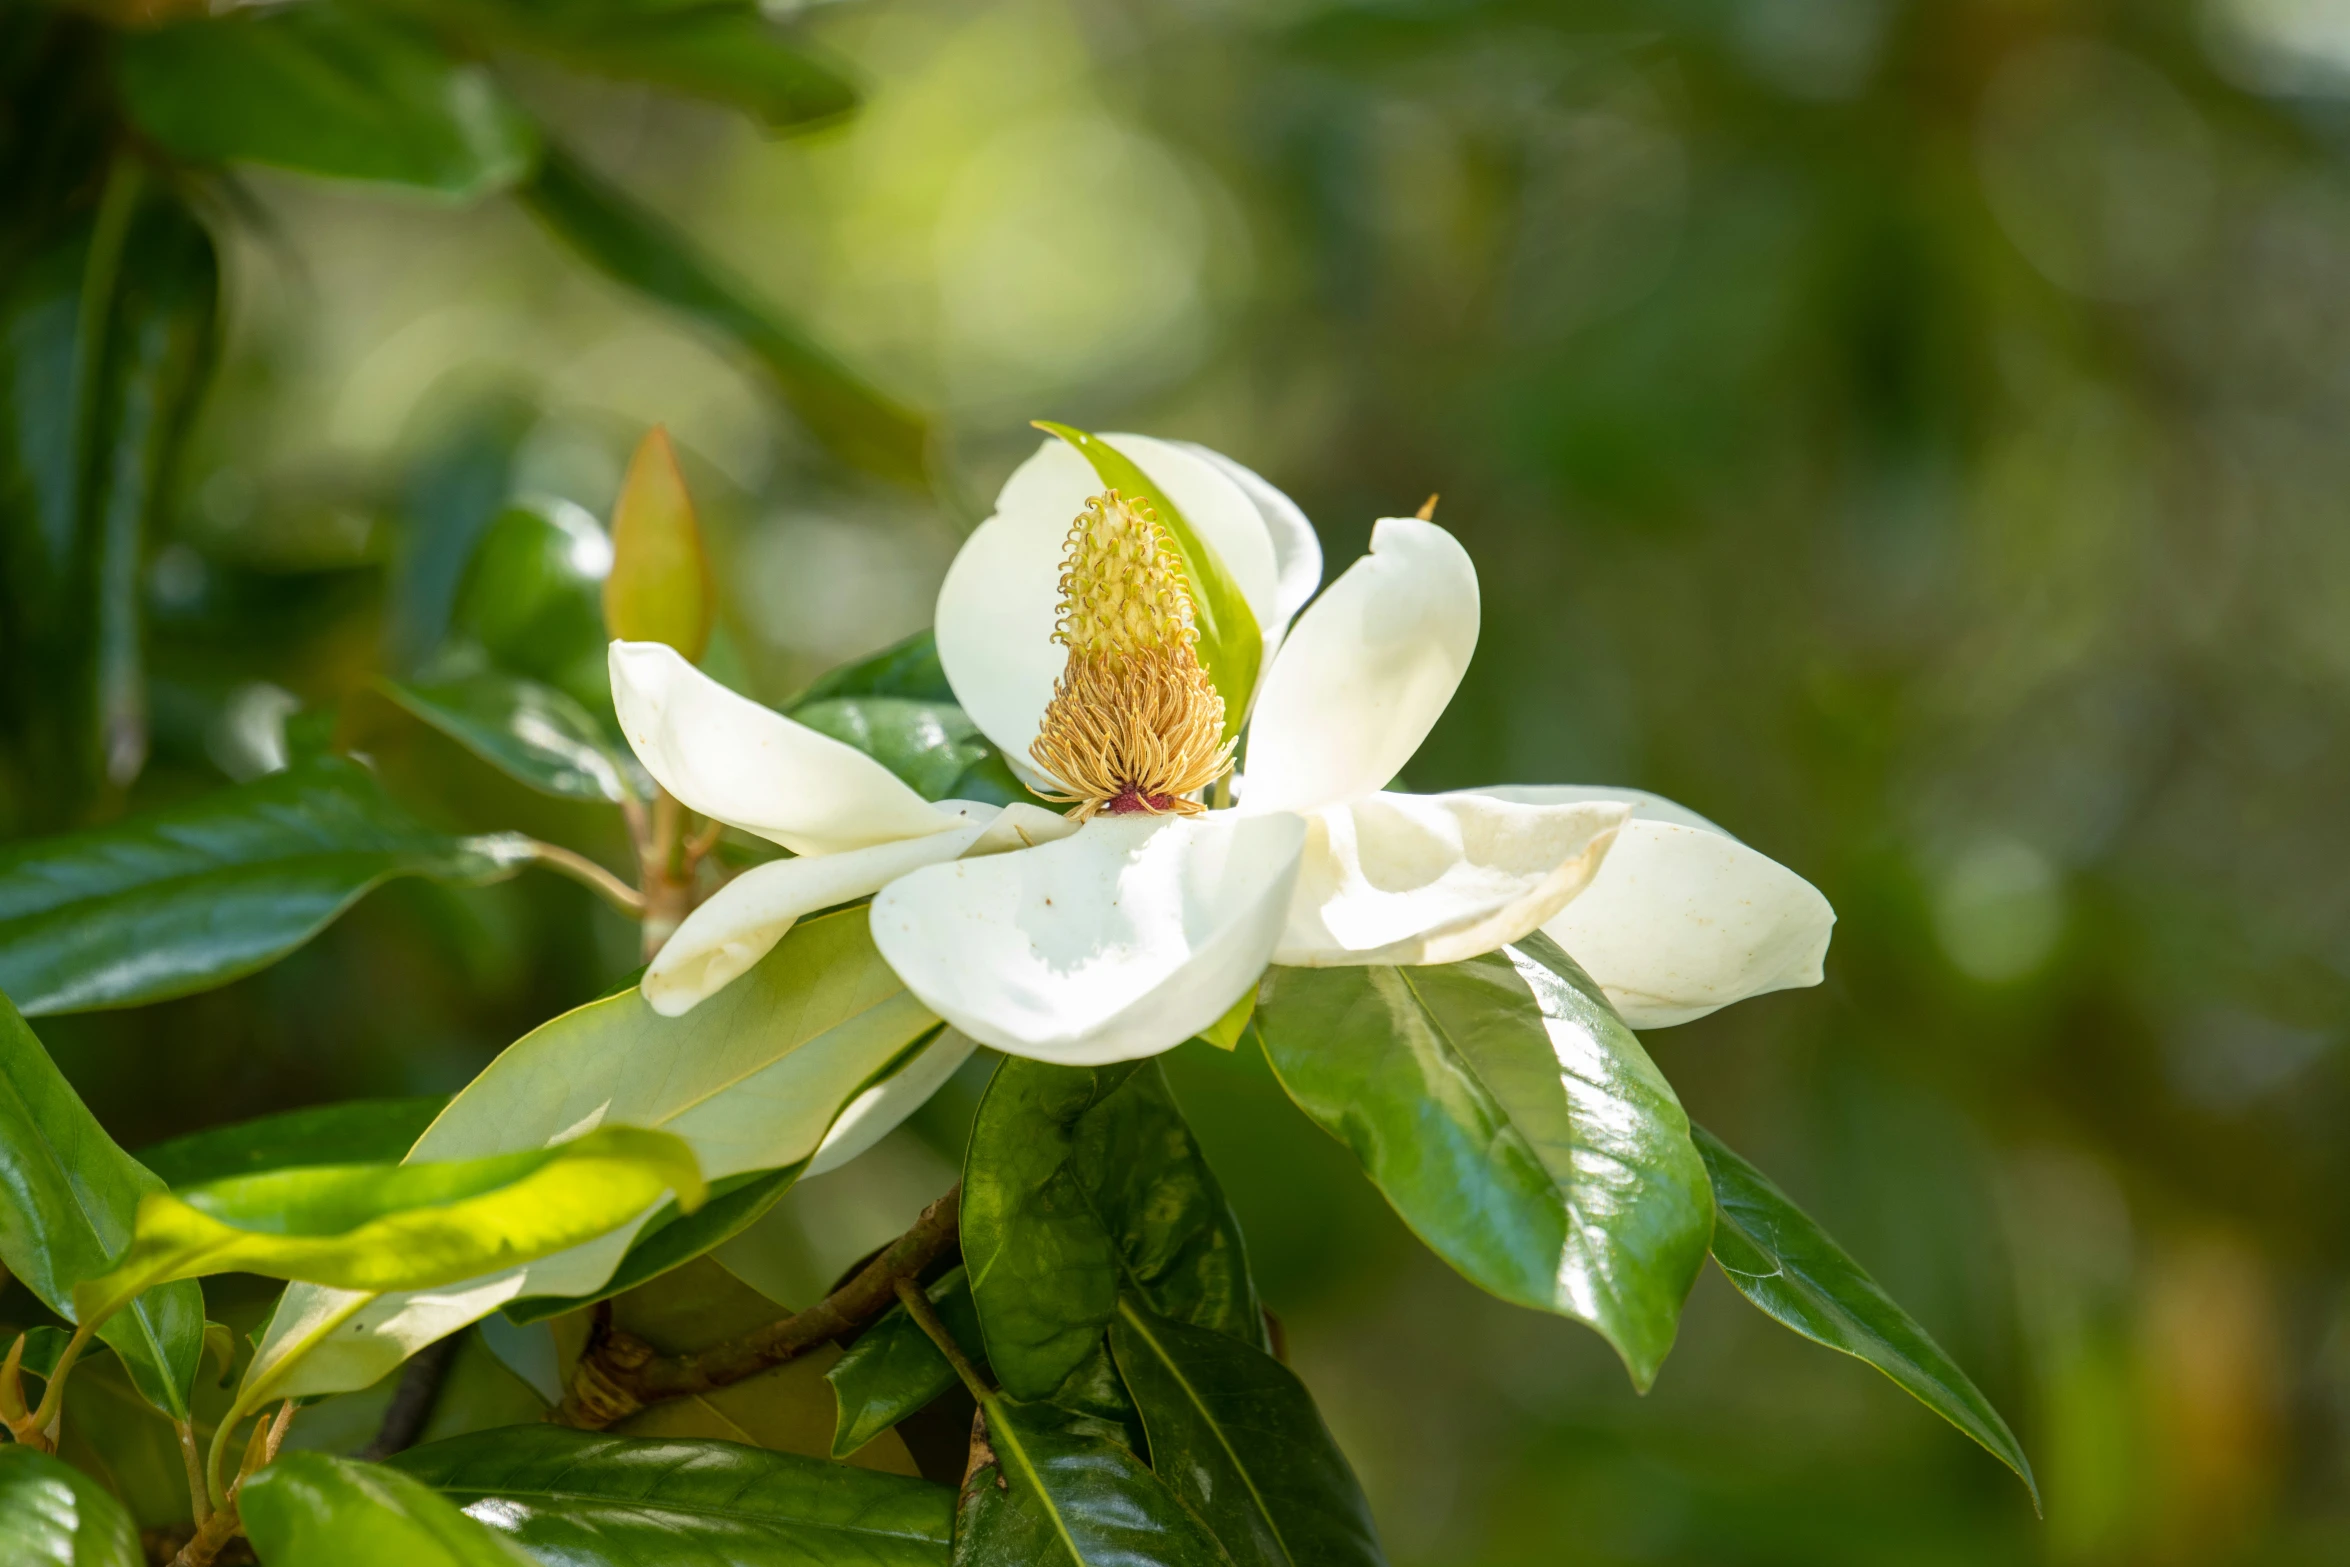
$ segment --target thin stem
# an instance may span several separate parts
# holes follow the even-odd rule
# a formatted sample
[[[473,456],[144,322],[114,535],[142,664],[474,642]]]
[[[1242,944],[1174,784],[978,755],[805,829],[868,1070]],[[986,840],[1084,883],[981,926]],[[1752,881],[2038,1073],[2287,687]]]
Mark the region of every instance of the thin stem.
[[[705,821],[704,825],[686,840],[684,852],[687,868],[695,866],[713,851],[722,836],[725,825],[722,821],[713,818]]]
[[[449,1369],[462,1342],[462,1335],[452,1334],[421,1349],[407,1361],[392,1400],[375,1437],[357,1456],[368,1461],[379,1461],[413,1446],[430,1420]]]
[[[203,1462],[192,1421],[179,1420],[173,1422],[184,1464],[190,1492],[193,1519],[200,1529],[214,1511],[205,1480]]]
[[[95,1329],[94,1322],[78,1325],[48,1377],[42,1400],[16,1432],[18,1440],[47,1448],[47,1434],[61,1411],[64,1386],[70,1371]]]
[[[611,871],[582,855],[557,845],[531,840],[530,851],[533,862],[585,885],[629,918],[641,918],[646,908],[645,897]]]
[[[959,1185],[928,1206],[910,1229],[817,1305],[749,1333],[684,1356],[665,1356],[601,1319],[561,1406],[550,1418],[583,1429],[604,1429],[649,1404],[708,1391],[739,1382],[863,1324],[891,1305],[897,1281],[917,1277],[956,1242],[959,1220]]]
[[[900,1278],[895,1285],[895,1293],[909,1315],[942,1353],[975,1400],[983,1403],[993,1395],[937,1313],[927,1294],[915,1280]]]

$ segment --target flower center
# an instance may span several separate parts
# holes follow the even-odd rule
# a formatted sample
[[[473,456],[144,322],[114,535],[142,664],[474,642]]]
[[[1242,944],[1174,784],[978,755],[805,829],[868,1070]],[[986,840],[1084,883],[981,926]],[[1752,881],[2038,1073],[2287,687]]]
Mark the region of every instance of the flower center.
[[[1054,640],[1070,650],[1030,755],[1069,792],[1051,798],[1077,803],[1080,822],[1098,813],[1194,814],[1205,808],[1190,797],[1229,770],[1234,741],[1223,739],[1225,707],[1197,656],[1192,600],[1184,576],[1154,512],[1111,491],[1087,501],[1066,539]]]

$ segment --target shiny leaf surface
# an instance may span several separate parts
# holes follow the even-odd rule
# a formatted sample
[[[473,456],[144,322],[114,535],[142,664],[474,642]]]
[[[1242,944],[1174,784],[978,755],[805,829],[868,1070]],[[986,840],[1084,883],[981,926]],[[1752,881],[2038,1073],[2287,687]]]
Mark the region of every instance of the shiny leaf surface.
[[[920,484],[928,478],[928,431],[922,419],[872,387],[717,265],[665,220],[552,147],[522,194],[532,211],[580,254],[616,280],[669,306],[741,346],[770,373],[796,414],[816,436],[846,461],[885,477]]]
[[[1075,1427],[1060,1409],[998,1396],[983,1403],[986,1433],[993,1459],[967,1476],[958,1500],[953,1561],[957,1567],[1231,1567],[1231,1559],[1195,1515],[1130,1450]]]
[[[1573,961],[1539,934],[1513,948],[1451,965],[1269,970],[1255,1022],[1280,1082],[1306,1113],[1349,1147],[1400,1215],[1430,1247],[1472,1281],[1507,1300],[1585,1321],[1616,1347],[1637,1387],[1648,1387],[1673,1343],[1682,1304],[1703,1262],[1712,1225],[1712,1197],[1681,1106],[1634,1036]]]
[[[790,715],[798,721],[869,754],[923,796],[931,801],[951,798],[957,782],[968,769],[988,759],[994,753],[959,706],[955,704],[877,696],[831,698],[797,705]]]
[[[2029,1462],[2007,1424],[1965,1374],[1841,1247],[1764,1175],[1701,1127],[1693,1135],[1712,1181],[1718,1214],[1712,1242],[1713,1257],[1739,1292],[1768,1315],[1804,1337],[1870,1363],[2004,1463],[2027,1485],[2037,1509],[2041,1500]]]
[[[202,162],[251,162],[329,177],[404,185],[454,197],[474,197],[510,183],[529,169],[535,145],[531,127],[481,66],[454,62],[425,33],[352,0],[310,0],[301,6],[236,10],[222,16],[127,32],[118,39],[117,77],[129,112],[146,134],[181,158]]]
[[[1122,1276],[1160,1311],[1261,1344],[1263,1329],[1238,1227],[1155,1062],[1077,1069],[1008,1057],[998,1068],[978,1109],[966,1155],[961,1230],[963,1252],[994,1372],[1015,1397],[1047,1398],[1097,1345],[1113,1313]]]
[[[242,1176],[140,1198],[128,1252],[107,1274],[74,1287],[79,1320],[103,1318],[144,1289],[172,1280],[233,1271],[369,1291],[423,1289],[514,1266],[593,1239],[640,1215],[668,1192],[689,1208],[699,1205],[705,1188],[691,1149],[671,1133],[609,1125],[542,1150],[470,1160],[314,1166]]]
[[[724,1442],[617,1437],[544,1426],[479,1433],[401,1454],[397,1465],[491,1524],[543,1561],[614,1567],[802,1567],[854,1563],[861,1567],[938,1567],[947,1560],[953,1493],[927,1482]]]
[[[0,984],[29,1015],[145,1003],[218,985],[264,966],[304,943],[374,886],[404,874],[475,884],[509,874],[524,858],[519,842],[501,837],[459,838],[429,829],[394,802],[365,767],[345,758],[322,755],[275,774],[101,828],[0,848]]]
[[[0,1450],[0,1559],[13,1567],[144,1567],[146,1559],[130,1516],[98,1482],[56,1458],[13,1443]]]
[[[1109,1333],[1113,1354],[1148,1431],[1155,1471],[1209,1527],[1240,1567],[1377,1567],[1385,1561],[1365,1496],[1302,1382],[1275,1358],[1234,1338],[1161,1317],[1131,1295],[1123,1296]]]
[[[138,1203],[162,1190],[162,1182],[115,1145],[60,1073],[22,1017],[0,995],[0,1263],[51,1310],[75,1321],[74,1289],[102,1273],[130,1240]],[[184,1283],[153,1290],[104,1325],[98,1336],[118,1353],[142,1394],[159,1408],[183,1418],[203,1347],[203,1301],[198,1285]]]
[[[876,696],[928,702],[953,703],[954,695],[939,659],[933,630],[927,628],[870,656],[839,667],[818,678],[793,704],[794,709],[833,698]]]
[[[526,678],[485,670],[457,679],[415,685],[381,678],[377,688],[399,707],[448,736],[510,776],[531,787],[561,797],[615,802],[650,798],[650,785],[632,756],[612,746],[590,713],[562,691]]]
[[[266,1567],[528,1567],[533,1559],[407,1473],[377,1465],[310,1452],[286,1453],[247,1481],[238,1499],[245,1530]]]
[[[846,1456],[933,1401],[956,1383],[956,1372],[932,1341],[899,1304],[875,1321],[825,1374],[837,1398],[838,1416],[830,1451],[835,1458]],[[980,1354],[983,1337],[965,1269],[957,1267],[926,1288],[926,1292],[959,1346],[974,1359]]]
[[[290,1111],[193,1133],[142,1149],[137,1157],[168,1186],[179,1187],[295,1166],[399,1161],[448,1101],[440,1095],[409,1098],[361,1100]]]

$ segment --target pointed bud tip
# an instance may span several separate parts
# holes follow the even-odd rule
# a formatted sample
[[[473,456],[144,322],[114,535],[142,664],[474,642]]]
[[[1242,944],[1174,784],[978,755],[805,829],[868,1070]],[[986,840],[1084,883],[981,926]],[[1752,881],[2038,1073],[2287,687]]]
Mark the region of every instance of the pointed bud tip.
[[[602,591],[607,630],[616,640],[666,642],[694,661],[705,651],[713,624],[715,596],[710,569],[688,489],[673,445],[663,425],[652,426],[631,458],[611,519],[613,564]]]

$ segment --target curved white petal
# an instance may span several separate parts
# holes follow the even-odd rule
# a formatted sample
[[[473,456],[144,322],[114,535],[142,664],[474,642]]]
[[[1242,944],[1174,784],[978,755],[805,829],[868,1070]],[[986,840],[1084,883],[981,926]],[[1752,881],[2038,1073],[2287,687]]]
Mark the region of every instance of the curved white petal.
[[[1275,963],[1311,967],[1359,964],[1434,964],[1460,961],[1517,941],[1560,912],[1598,873],[1631,806],[1617,799],[1540,805],[1511,803],[1477,791],[1428,796],[1381,793],[1311,814],[1299,878]]]
[[[961,1067],[977,1047],[977,1042],[950,1026],[894,1074],[864,1091],[841,1112],[811,1160],[803,1179],[835,1170],[871,1148],[930,1098]]]
[[[666,644],[614,641],[609,653],[612,690],[624,735],[655,781],[692,810],[781,844],[799,854],[825,854],[944,831],[959,824],[866,754],[741,696],[704,674]]]
[[[982,814],[952,830],[838,853],[777,860],[753,867],[722,886],[682,922],[647,968],[639,986],[656,1013],[680,1017],[766,956],[802,915],[877,892],[894,879],[922,866],[958,857],[980,840],[997,813],[991,807],[971,807]]]
[[[1235,481],[1257,507],[1274,550],[1276,579],[1273,617],[1263,620],[1269,658],[1288,622],[1309,602],[1320,585],[1324,562],[1319,539],[1308,518],[1291,498],[1250,469],[1228,457],[1198,443],[1172,443],[1207,460]]]
[[[1644,1030],[1690,1021],[1748,996],[1820,983],[1835,916],[1826,899],[1803,878],[1672,802],[1634,791],[1594,790],[1586,787],[1515,786],[1485,791],[1504,798],[1548,802],[1605,793],[1639,802],[1592,883],[1543,928],[1597,980],[1629,1024]]]
[[[883,956],[923,1004],[978,1041],[1013,1054],[1078,1066],[1137,1058],[1168,1049],[1220,1018],[1263,973],[1284,926],[1306,826],[1296,816],[1217,813],[1192,817],[1100,817],[1069,838],[1027,851],[924,868],[886,887],[872,905],[872,932]]]
[[[1310,811],[1380,791],[1404,766],[1446,707],[1473,654],[1480,621],[1479,585],[1469,556],[1449,533],[1429,521],[1389,518],[1375,524],[1370,553],[1357,561],[1299,618],[1261,684],[1251,720],[1243,807],[1250,811]]]
[[[1008,757],[1025,761],[1067,653],[1051,641],[1064,543],[1085,501],[1106,488],[1086,459],[1058,438],[1049,438],[1004,484],[993,515],[963,543],[942,585],[934,619],[940,660],[959,703],[979,729]],[[1127,433],[1102,437],[1140,466],[1219,555],[1262,625],[1279,620],[1280,584],[1274,543],[1261,510],[1236,480],[1202,457],[1170,443]]]

